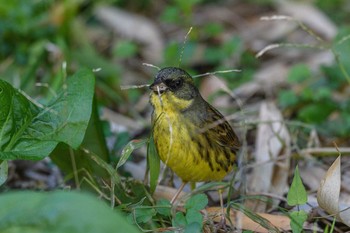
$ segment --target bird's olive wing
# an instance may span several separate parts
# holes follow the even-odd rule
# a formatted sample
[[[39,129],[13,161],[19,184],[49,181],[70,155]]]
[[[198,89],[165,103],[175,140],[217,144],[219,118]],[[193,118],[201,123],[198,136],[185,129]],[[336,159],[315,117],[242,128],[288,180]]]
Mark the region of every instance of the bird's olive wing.
[[[239,149],[241,145],[238,138],[229,123],[225,120],[224,116],[208,103],[202,99],[199,99],[191,108],[186,114],[193,124],[197,127],[198,131],[197,133],[201,133],[205,134],[206,138],[210,139],[213,142],[215,142],[221,146],[229,147],[235,149]]]
[[[230,147],[232,148],[239,149],[240,145],[239,139],[230,125],[225,119],[223,115],[210,105],[208,103],[208,118],[206,119],[208,127],[207,132],[206,132],[212,140],[213,140],[222,146]]]

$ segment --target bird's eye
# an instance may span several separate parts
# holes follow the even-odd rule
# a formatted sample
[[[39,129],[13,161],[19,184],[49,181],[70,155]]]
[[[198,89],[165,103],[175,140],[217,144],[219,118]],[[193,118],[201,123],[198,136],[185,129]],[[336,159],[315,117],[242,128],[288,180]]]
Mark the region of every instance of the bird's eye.
[[[174,91],[175,90],[179,89],[183,84],[183,80],[181,79],[174,79],[176,80],[172,80],[166,83],[166,84],[170,89]]]

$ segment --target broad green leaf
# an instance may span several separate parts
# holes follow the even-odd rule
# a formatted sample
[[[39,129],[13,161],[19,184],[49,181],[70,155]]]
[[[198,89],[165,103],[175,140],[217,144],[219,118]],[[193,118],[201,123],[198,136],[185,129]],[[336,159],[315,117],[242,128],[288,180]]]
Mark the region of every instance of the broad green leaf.
[[[281,90],[279,93],[278,97],[278,101],[280,105],[284,108],[290,107],[296,105],[298,103],[299,99],[299,97],[291,90]]]
[[[146,143],[147,143],[148,139],[144,139],[136,140],[137,139],[130,141],[124,148],[122,151],[121,157],[116,167],[116,169],[117,169],[123,165],[127,160],[131,154],[135,149],[139,149],[141,147]]]
[[[164,216],[170,216],[171,214],[171,205],[169,200],[163,199],[161,199],[157,201],[157,204],[156,209],[158,213]],[[160,206],[165,206],[163,207],[158,207]]]
[[[108,176],[107,169],[102,165],[98,163],[87,154],[87,150],[92,154],[105,162],[109,162],[109,153],[106,145],[105,138],[104,134],[103,134],[101,122],[99,118],[95,98],[94,98],[91,115],[82,144],[76,151],[65,144],[59,144],[54,150],[51,154],[50,157],[68,177],[73,177],[73,174],[77,175],[79,182],[84,178],[88,176],[88,172],[91,176],[89,177],[102,177],[104,178]]]
[[[195,222],[200,224],[201,226],[203,221],[203,217],[202,214],[198,211],[200,210],[190,209],[186,211],[186,221],[188,224],[193,223]]]
[[[154,193],[155,190],[157,185],[160,171],[160,159],[157,153],[154,142],[153,137],[151,137],[148,144],[147,153],[148,165],[150,173],[150,192],[153,193]]]
[[[327,99],[331,99],[332,97],[332,92],[330,88],[328,87],[319,87],[316,91],[314,97],[315,101],[321,101]]]
[[[298,113],[298,118],[308,123],[321,123],[327,119],[332,112],[336,109],[336,104],[334,103],[330,100],[323,100],[325,101],[315,103],[311,103],[301,108],[300,109]]]
[[[8,175],[8,165],[7,161],[0,161],[0,186],[6,182]]]
[[[193,222],[187,225],[186,226],[184,230],[184,233],[201,233],[202,231],[202,225],[197,222]]]
[[[85,70],[81,70],[71,77],[67,78],[66,85],[63,86],[61,91],[57,93],[57,97],[44,107],[39,104],[35,104],[5,81],[0,80],[0,159],[4,160],[13,159],[41,159],[49,155],[59,142],[63,142],[74,148],[78,148],[82,141],[90,118],[93,98],[95,80],[92,72]]]
[[[287,201],[288,205],[293,206],[298,205],[302,205],[306,203],[307,201],[307,195],[306,191],[299,174],[298,166],[296,166],[296,167],[293,180],[289,191],[287,197]]]
[[[296,211],[291,213],[290,216],[291,220],[290,225],[293,233],[298,233],[302,232],[303,228],[303,225],[307,218],[308,217],[306,212],[302,210],[298,211]]]
[[[174,215],[176,216],[172,219],[172,225],[175,227],[183,227],[187,225],[186,219],[183,213],[182,212],[178,212]]]
[[[206,195],[204,194],[198,194],[191,197],[191,198],[186,201],[185,206],[186,210],[192,209],[195,210],[200,210],[204,209],[204,208],[208,203],[208,199]]]
[[[18,233],[27,232],[44,233],[48,232],[53,233],[65,233],[69,232],[80,233],[106,233],[115,232],[121,229],[125,232],[132,233],[140,232],[135,227],[128,224],[123,216],[117,212],[112,210],[104,203],[95,197],[83,193],[71,192],[57,191],[49,193],[26,191],[9,193],[0,195],[0,232],[5,233]]]

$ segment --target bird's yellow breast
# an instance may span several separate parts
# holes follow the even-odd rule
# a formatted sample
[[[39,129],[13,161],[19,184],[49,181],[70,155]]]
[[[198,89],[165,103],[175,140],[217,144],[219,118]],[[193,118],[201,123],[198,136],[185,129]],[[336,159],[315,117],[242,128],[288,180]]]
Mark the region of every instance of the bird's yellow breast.
[[[191,119],[186,119],[182,112],[193,104],[193,100],[187,100],[176,98],[172,93],[166,92],[159,96],[152,91],[150,101],[154,108],[154,111],[152,119],[153,123],[153,134],[156,147],[161,160],[169,167],[185,182],[191,181],[192,182],[217,180],[221,180],[233,166],[229,163],[225,164],[228,151],[219,147],[214,145],[207,137],[200,133],[200,129],[191,122]]]

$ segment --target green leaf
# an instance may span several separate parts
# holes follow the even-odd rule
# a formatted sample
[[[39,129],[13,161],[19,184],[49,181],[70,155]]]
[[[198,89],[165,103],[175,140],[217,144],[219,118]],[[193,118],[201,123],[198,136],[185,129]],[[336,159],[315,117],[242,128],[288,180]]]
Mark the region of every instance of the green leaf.
[[[133,42],[125,40],[126,41],[120,41],[118,42],[113,50],[114,53],[116,57],[121,58],[126,58],[134,56],[137,52],[137,45]]]
[[[178,212],[174,215],[176,216],[172,219],[172,225],[175,227],[183,227],[187,225],[186,219],[183,213],[182,212]]]
[[[341,113],[341,114],[335,117],[332,121],[328,121],[326,125],[325,124],[325,129],[332,133],[333,134],[342,137],[349,137],[350,135],[350,111],[346,110],[342,112]]]
[[[178,51],[181,51],[181,46],[176,42],[168,42],[170,43],[166,46],[164,54],[164,63],[168,65],[169,66],[178,66],[179,62],[180,52]]]
[[[4,184],[6,182],[8,175],[8,165],[7,161],[0,161],[0,186]]]
[[[287,79],[290,83],[300,83],[304,81],[308,78],[311,77],[311,72],[309,68],[309,67],[304,64],[300,64],[293,66],[290,70]]]
[[[146,223],[152,219],[152,217],[156,215],[156,210],[152,208],[137,208],[133,211],[135,211],[135,216],[137,223]]]
[[[299,174],[298,166],[296,166],[296,167],[293,180],[287,196],[287,201],[288,205],[292,206],[305,204],[307,201],[307,195],[306,191]]]
[[[202,232],[202,228],[201,224],[200,224],[196,222],[193,222],[187,225],[186,226],[184,230],[184,233],[200,233]]]
[[[326,100],[325,100],[321,102],[317,102],[309,104],[301,108],[298,113],[298,118],[305,122],[310,123],[322,123],[322,122],[327,120],[328,116],[336,109],[336,104]]]
[[[348,82],[350,82],[349,78],[350,72],[350,48],[349,39],[344,39],[349,36],[350,32],[350,28],[348,27],[343,27],[345,28],[340,28],[338,34],[335,39],[332,46],[334,52],[336,56],[339,67],[342,71],[344,80],[346,78]],[[347,75],[347,77],[345,76],[343,75]]]
[[[135,189],[140,189],[140,184],[136,182],[129,185],[128,186],[128,190],[126,190],[125,183],[122,184],[120,177],[120,176],[114,167],[105,161],[99,156],[95,154],[91,153],[87,153],[84,151],[82,151],[86,157],[92,161],[102,169],[104,169],[107,174],[109,175],[111,182],[111,187],[114,187],[114,193],[112,195],[118,199],[123,203],[127,203],[134,202],[136,198],[136,200],[140,199],[139,195],[134,194]],[[141,193],[142,197],[145,197],[144,193]],[[99,185],[98,183],[92,185],[100,186]],[[128,194],[132,193],[132,197]],[[87,187],[90,188],[87,190],[91,190],[91,187]],[[89,176],[87,176],[88,180]]]
[[[65,144],[60,143],[50,155],[50,157],[54,163],[58,165],[61,170],[69,177],[73,177],[73,174],[77,175],[79,182],[84,178],[89,178],[87,173],[91,174],[90,178],[91,177],[103,177],[105,178],[108,174],[105,168],[99,164],[94,161],[97,159],[93,159],[86,153],[86,149],[105,162],[109,162],[109,153],[106,144],[104,135],[102,129],[102,125],[98,115],[98,110],[96,104],[95,97],[92,105],[92,110],[91,117],[88,124],[85,135],[84,139],[78,150],[74,150]],[[75,165],[73,168],[73,164]],[[79,171],[78,173],[75,171]]]
[[[63,142],[74,148],[78,148],[82,141],[90,118],[95,79],[91,71],[85,70],[80,70],[74,76],[67,78],[66,84],[53,100],[46,106],[41,106],[30,101],[22,94],[5,81],[0,80],[0,104],[1,108],[0,117],[0,159],[41,159],[49,155],[59,142]]]
[[[290,107],[296,105],[298,103],[299,99],[297,95],[291,90],[283,90],[279,92],[278,99],[279,104],[284,108]]]
[[[116,169],[117,169],[123,165],[127,160],[131,154],[135,149],[139,149],[141,147],[146,143],[148,142],[148,139],[142,139],[138,140],[133,140],[128,143],[124,148],[121,153],[121,157],[116,167]]]
[[[331,89],[328,87],[319,87],[316,91],[314,97],[313,97],[316,102],[318,101],[322,101],[323,100],[333,98],[331,97],[332,93]]]
[[[41,193],[29,191],[20,191],[22,192],[8,193],[0,195],[0,232],[5,233],[14,233],[27,232],[44,233],[48,232],[55,233],[64,233],[68,232],[81,233],[93,233],[97,232],[104,233],[114,232],[118,229],[123,229],[124,232],[134,233],[139,232],[136,228],[130,225],[126,222],[124,217],[115,211],[111,210],[106,204],[94,197],[83,193],[58,191],[49,193]]]
[[[171,214],[171,204],[169,200],[165,199],[161,199],[157,201],[157,204],[156,209],[158,213],[164,216],[170,216]],[[165,207],[157,207],[159,206],[167,206]]]
[[[223,25],[218,23],[214,23],[210,22],[211,23],[206,24],[204,28],[203,29],[204,32],[209,35],[213,37],[216,36],[220,35],[224,30],[224,29]]]
[[[155,147],[153,136],[152,136],[149,141],[147,151],[148,166],[150,171],[150,192],[153,193],[154,193],[155,190],[158,182],[158,179],[160,171],[160,159],[157,153],[157,151]]]
[[[296,211],[291,213],[290,216],[291,220],[290,225],[293,233],[298,233],[302,232],[303,228],[303,225],[307,218],[308,217],[306,212],[302,210],[298,211]]]
[[[195,222],[200,224],[201,227],[203,221],[203,217],[201,213],[198,211],[200,210],[190,209],[186,211],[186,221],[188,224],[193,223]]]
[[[195,210],[200,210],[204,209],[204,208],[208,203],[208,199],[206,195],[204,194],[198,194],[191,197],[191,198],[186,201],[185,206],[186,210],[192,209]]]
[[[180,14],[179,8],[178,8],[174,6],[168,6],[164,8],[160,17],[162,21],[170,23],[174,23],[179,22]]]
[[[210,46],[206,48],[205,47],[204,56],[204,57],[207,62],[214,63],[221,61],[224,58],[225,54],[223,50],[220,47]]]

